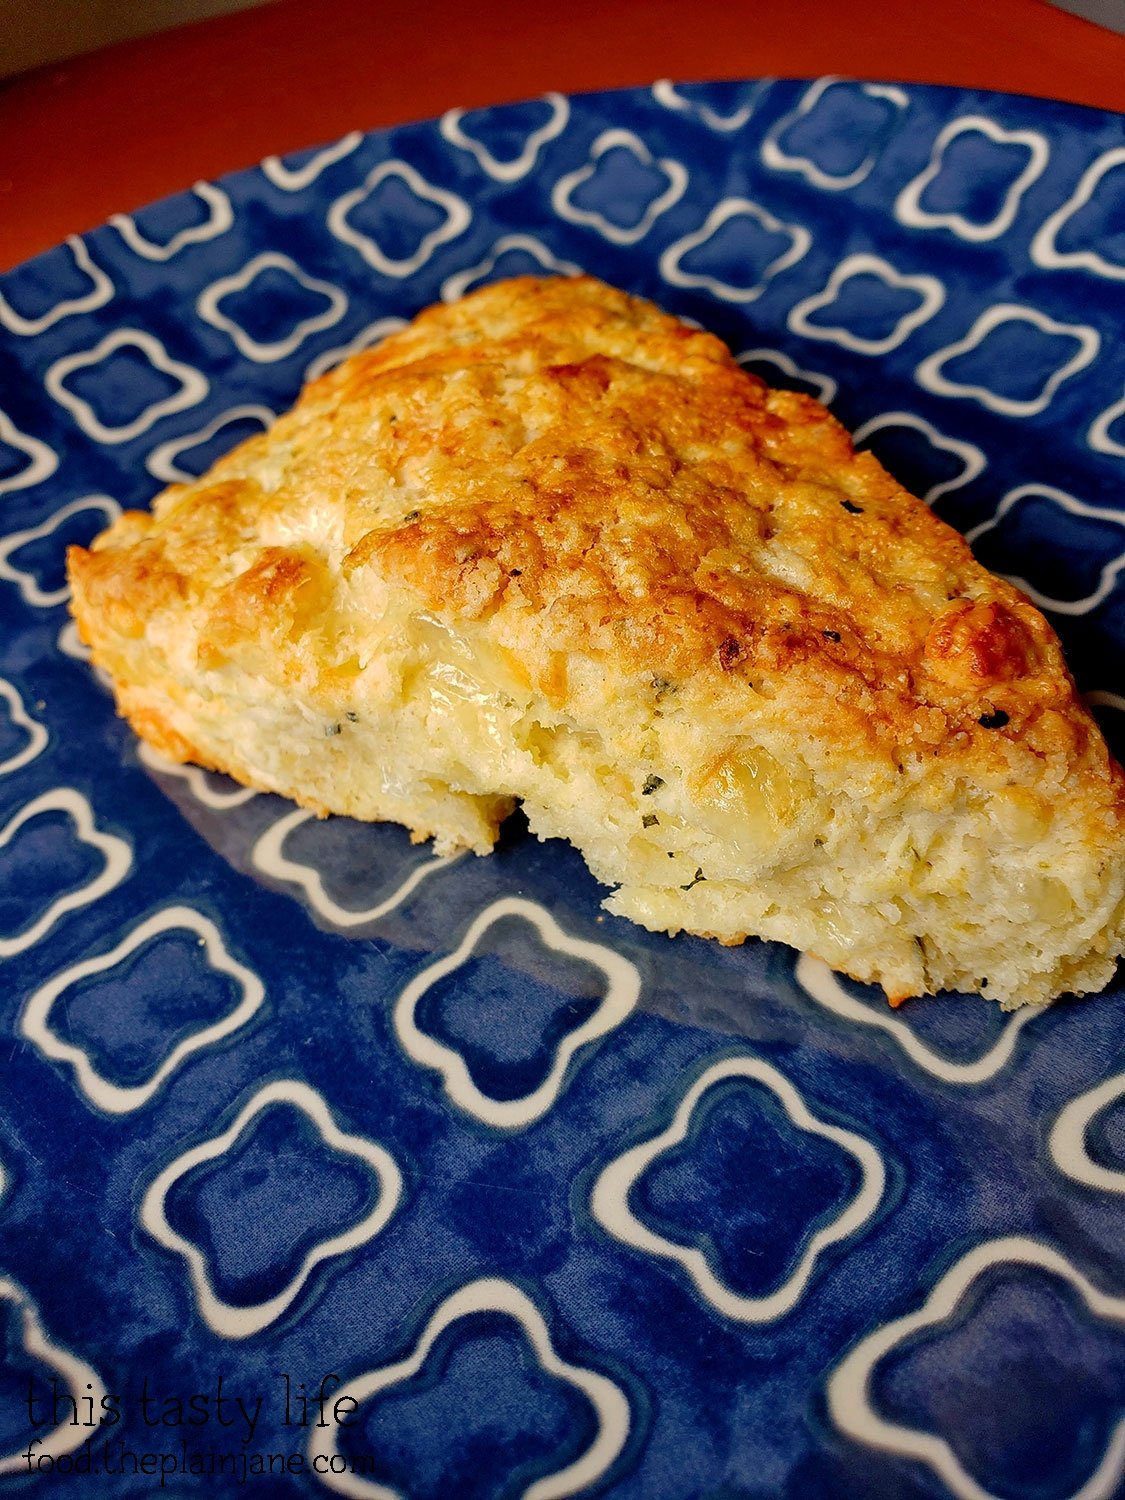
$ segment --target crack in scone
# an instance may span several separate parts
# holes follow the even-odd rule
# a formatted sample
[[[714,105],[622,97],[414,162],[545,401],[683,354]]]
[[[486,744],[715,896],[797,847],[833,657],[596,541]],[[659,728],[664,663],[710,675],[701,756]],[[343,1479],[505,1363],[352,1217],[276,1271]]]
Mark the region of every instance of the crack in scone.
[[[906,492],[811,397],[768,388],[738,366],[722,342],[595,280],[518,278],[424,312],[411,325],[308,385],[294,409],[189,485],[174,486],[69,556],[75,617],[135,731],[173,759],[194,761],[321,811],[405,823],[417,838],[486,853],[517,800],[537,835],[570,839],[612,893],[606,905],[652,929],[740,941],[752,934],[788,942],[899,998],[946,988],[979,989],[1009,1006],[1104,987],[1125,944],[1125,779],[1076,693],[1054,632],[1025,596],[975,563],[964,540]]]

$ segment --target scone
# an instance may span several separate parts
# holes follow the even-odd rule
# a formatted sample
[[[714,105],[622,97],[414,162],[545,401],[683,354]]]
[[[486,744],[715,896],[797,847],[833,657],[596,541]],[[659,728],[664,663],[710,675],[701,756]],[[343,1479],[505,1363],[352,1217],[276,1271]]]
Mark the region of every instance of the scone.
[[[1022,594],[975,563],[964,540],[906,492],[810,397],[765,388],[714,338],[596,280],[519,278],[424,312],[409,327],[309,385],[293,410],[191,483],[166,489],[149,514],[131,511],[69,560],[75,617],[135,731],[167,755],[216,769],[324,812],[400,822],[441,849],[488,851],[517,800],[538,836],[570,839],[611,892],[606,906],[654,930],[740,941],[750,934],[787,942],[898,998],[947,988],[979,990],[1009,1006],[1104,987],[1125,944],[1125,780],[1077,695],[1052,628]]]

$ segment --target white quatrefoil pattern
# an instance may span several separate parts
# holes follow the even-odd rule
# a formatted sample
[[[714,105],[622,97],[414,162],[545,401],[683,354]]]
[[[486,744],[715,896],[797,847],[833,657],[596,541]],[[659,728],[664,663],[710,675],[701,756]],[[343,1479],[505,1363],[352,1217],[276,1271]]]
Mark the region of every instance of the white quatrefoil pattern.
[[[396,1363],[368,1371],[349,1381],[345,1394],[358,1404],[365,1403],[417,1376],[445,1331],[475,1315],[500,1315],[518,1325],[543,1373],[563,1382],[585,1398],[597,1423],[594,1438],[578,1457],[540,1477],[522,1490],[522,1500],[560,1500],[583,1492],[606,1475],[623,1447],[629,1434],[631,1412],[626,1394],[607,1375],[567,1363],[554,1348],[549,1327],[538,1307],[520,1287],[500,1278],[482,1278],[453,1291],[432,1314],[410,1355]],[[363,1478],[344,1462],[338,1474],[329,1468],[328,1488],[360,1500],[398,1500],[401,1490]],[[327,1454],[342,1457],[338,1428],[328,1437]],[[310,1457],[319,1450],[316,1436],[310,1441]]]
[[[48,608],[64,603],[69,597],[69,587],[65,580],[64,567],[65,546],[71,542],[85,543],[120,515],[120,506],[110,496],[89,495],[62,506],[39,525],[11,530],[0,542],[0,578],[16,585],[25,601],[34,606]],[[18,554],[29,566],[22,566],[14,560]]]
[[[6,413],[0,410],[0,443],[9,451],[21,455],[23,461],[18,461],[14,468],[8,469],[0,479],[0,495],[35,485],[50,477],[58,467],[58,455],[47,444],[18,430]]]
[[[0,776],[8,775],[21,769],[39,755],[49,740],[48,732],[44,726],[28,714],[19,692],[10,682],[0,678],[0,698],[4,699],[10,727],[15,736],[16,746],[0,760]]]
[[[243,1108],[225,1132],[182,1151],[150,1184],[141,1203],[140,1220],[146,1230],[162,1245],[183,1257],[188,1266],[200,1314],[211,1329],[227,1338],[242,1339],[259,1332],[282,1315],[296,1299],[317,1266],[367,1243],[380,1233],[394,1214],[402,1192],[402,1175],[392,1155],[379,1143],[340,1130],[323,1098],[307,1084],[294,1080],[279,1080],[263,1086]],[[222,1158],[233,1149],[252,1123],[267,1110],[284,1105],[308,1118],[326,1146],[362,1162],[378,1183],[378,1196],[373,1206],[357,1222],[309,1247],[291,1278],[273,1295],[259,1302],[235,1305],[224,1301],[215,1289],[206,1256],[195,1243],[168,1222],[168,1196],[177,1184],[194,1169]],[[254,1184],[252,1171],[244,1176],[248,1186]]]
[[[833,1372],[827,1386],[828,1410],[839,1428],[854,1439],[882,1452],[909,1458],[931,1468],[957,1500],[1003,1500],[1003,1496],[985,1487],[964,1465],[965,1428],[972,1421],[968,1401],[948,1405],[945,1417],[956,1413],[963,1425],[946,1436],[881,1416],[871,1388],[879,1363],[909,1341],[917,1345],[919,1336],[952,1320],[983,1279],[998,1270],[1015,1267],[1051,1278],[1076,1294],[1079,1309],[1117,1330],[1119,1342],[1125,1343],[1125,1297],[1106,1292],[1052,1247],[1030,1238],[1016,1236],[980,1244],[964,1254],[940,1280],[920,1309],[896,1319],[863,1340]],[[1125,1389],[1119,1378],[1109,1395],[1116,1409],[1105,1432],[1102,1448],[1065,1500],[1101,1500],[1116,1495],[1125,1472]],[[1003,1389],[1000,1384],[992,1396],[1002,1410]],[[997,1359],[991,1373],[997,1377],[1004,1361]],[[1028,1379],[1027,1356],[1019,1378]],[[971,1373],[966,1371],[965,1395],[971,1387]],[[973,1312],[982,1320],[983,1310],[978,1302]],[[1118,1367],[1125,1367],[1124,1349]],[[1050,1361],[1051,1350],[1041,1351]],[[1020,1310],[1028,1303],[1020,1298]]]
[[[820,1256],[828,1247],[857,1232],[876,1211],[885,1186],[885,1170],[878,1148],[858,1133],[822,1122],[811,1113],[798,1091],[776,1068],[758,1058],[736,1057],[713,1063],[686,1091],[666,1129],[624,1153],[604,1169],[594,1185],[591,1202],[593,1216],[610,1234],[636,1249],[675,1261],[686,1271],[704,1298],[726,1317],[749,1323],[765,1323],[782,1317],[794,1307],[804,1293]],[[710,1258],[699,1248],[684,1246],[653,1231],[640,1220],[629,1204],[630,1193],[645,1171],[665,1153],[684,1142],[701,1099],[718,1083],[744,1079],[767,1088],[781,1103],[790,1122],[800,1131],[828,1140],[858,1162],[862,1175],[856,1193],[829,1222],[811,1235],[783,1281],[763,1295],[739,1294],[715,1273]]]
[[[276,252],[263,252],[245,265],[239,272],[212,283],[199,299],[197,309],[201,318],[230,335],[241,353],[256,362],[273,362],[292,354],[311,335],[336,324],[347,309],[347,296],[333,284],[310,277],[287,255]],[[293,322],[277,307],[278,291],[276,285],[269,296],[270,312],[266,313],[262,306],[268,294],[264,291],[257,292],[258,318],[269,317],[276,335],[279,316],[285,326],[281,336],[271,336],[267,341],[256,338],[234,317],[222,309],[223,301],[233,293],[248,293],[257,281],[271,271],[279,278],[303,289],[321,309]]]
[[[154,1487],[144,1453],[169,1494],[226,1494],[243,1462],[269,1495],[536,1500],[1125,1500],[1125,983],[1084,1000],[1010,1011],[951,994],[904,1005],[777,945],[666,937],[606,915],[602,889],[569,846],[533,839],[517,813],[489,858],[438,856],[398,827],[328,819],[137,743],[69,616],[65,553],[267,429],[303,386],[402,329],[421,309],[510,276],[597,274],[721,336],[748,374],[828,404],[854,441],[966,537],[980,561],[1024,590],[1058,629],[1077,681],[1120,759],[1125,750],[1125,123],[1111,114],[980,92],[828,77],[657,83],[614,93],[542,97],[314,145],[116,217],[0,278],[0,1476],[21,1492],[49,1475],[89,1472],[89,1494],[125,1500]]]
[[[71,1420],[71,1402],[91,1397],[94,1411],[99,1412],[106,1389],[95,1369],[71,1351],[53,1341],[44,1327],[40,1311],[25,1289],[8,1276],[0,1276],[0,1316],[7,1314],[16,1325],[8,1331],[9,1348],[17,1345],[32,1369],[48,1371],[53,1390],[61,1386],[64,1397],[57,1414],[53,1411],[45,1432],[37,1432],[26,1414],[20,1438],[38,1438],[44,1449],[53,1454],[67,1455],[85,1441],[89,1430]],[[29,1472],[20,1452],[0,1452],[0,1477]]]
[[[415,1062],[440,1074],[449,1099],[459,1108],[484,1123],[504,1130],[525,1127],[544,1115],[557,1100],[571,1062],[580,1049],[621,1025],[636,1005],[641,980],[634,964],[608,946],[570,937],[541,905],[512,897],[497,900],[475,918],[454,953],[428,966],[401,991],[394,1008],[395,1031],[404,1049]],[[420,1028],[418,1018],[419,1003],[440,981],[446,981],[468,962],[488,930],[507,918],[530,924],[541,942],[554,951],[593,966],[604,976],[603,995],[593,1012],[561,1038],[544,1079],[530,1092],[506,1098],[493,1097],[478,1087],[462,1054]]]
[[[43,985],[30,997],[20,1020],[20,1032],[47,1057],[69,1064],[83,1093],[96,1106],[116,1115],[144,1107],[187,1056],[228,1036],[247,1023],[263,1003],[265,992],[260,978],[231,957],[214,922],[188,907],[171,907],[144,921],[110,952],[72,966]],[[168,933],[191,932],[212,970],[230,977],[240,994],[237,1003],[218,1019],[189,1032],[176,1042],[149,1076],[132,1086],[116,1083],[99,1072],[84,1047],[61,1036],[50,1024],[51,1010],[73,986],[123,967],[138,952]],[[112,993],[105,998],[112,1004]]]
[[[169,260],[187,247],[211,240],[226,233],[233,225],[233,213],[229,197],[218,185],[199,181],[192,190],[193,194],[206,211],[206,216],[201,222],[189,224],[162,240],[152,240],[138,227],[136,216],[114,215],[109,221],[118,231],[133,252],[145,259],[161,262]]]
[[[987,117],[965,116],[954,121],[936,136],[928,166],[902,190],[895,204],[896,218],[914,228],[946,228],[965,240],[979,242],[995,239],[1011,227],[1024,193],[1042,173],[1050,158],[1050,147],[1041,133],[1033,130],[1006,131]],[[984,218],[970,216],[973,199],[994,176],[1002,190],[994,212]],[[942,208],[926,206],[927,194],[940,200],[950,199],[963,196],[965,213],[949,204]],[[958,169],[954,154],[975,151],[976,157]],[[1012,148],[1016,148],[1016,161],[1012,161]],[[991,143],[992,152],[982,143]]]

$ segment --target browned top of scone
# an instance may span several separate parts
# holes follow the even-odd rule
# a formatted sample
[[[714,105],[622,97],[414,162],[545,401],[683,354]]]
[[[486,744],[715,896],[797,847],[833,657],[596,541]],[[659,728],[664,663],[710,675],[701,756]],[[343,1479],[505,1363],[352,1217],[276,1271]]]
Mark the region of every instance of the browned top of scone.
[[[469,624],[521,660],[530,682],[564,704],[579,660],[692,688],[693,701],[731,727],[744,695],[785,701],[817,737],[836,737],[841,753],[883,758],[946,753],[996,774],[1028,757],[1051,765],[1061,786],[1079,762],[1122,817],[1121,779],[1074,689],[1053,630],[1023,594],[977,565],[963,539],[905,491],[810,397],[770,389],[740,368],[721,341],[593,279],[518,278],[423,312],[410,326],[309,385],[292,411],[192,485],[175,487],[157,501],[155,522],[132,513],[73,563],[79,614],[89,635],[110,615],[125,635],[165,609],[195,612],[201,661],[250,636],[261,641],[261,671],[307,681],[310,657],[330,676],[378,630],[379,580],[392,578],[433,615]]]

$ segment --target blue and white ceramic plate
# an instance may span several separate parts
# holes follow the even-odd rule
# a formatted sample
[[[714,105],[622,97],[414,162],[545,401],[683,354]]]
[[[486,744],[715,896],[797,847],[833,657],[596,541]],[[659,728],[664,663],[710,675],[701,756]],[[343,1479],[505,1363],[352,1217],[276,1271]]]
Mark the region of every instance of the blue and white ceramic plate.
[[[753,371],[814,392],[896,473],[1048,611],[1118,751],[1125,740],[1125,127],[1120,117],[1030,99],[826,79],[645,89],[476,111],[340,142],[185,192],[74,240],[0,279],[0,959],[0,1483],[103,1496],[233,1494],[245,1481],[272,1495],[760,1500],[1106,1500],[1125,1491],[1125,989],[1031,1015],[952,995],[889,1010],[882,998],[775,944],[667,940],[600,913],[601,891],[572,851],[511,828],[492,859],[438,860],[395,828],[315,821],[290,805],[139,751],[68,625],[62,551],[268,422],[311,375],[378,339],[426,304],[512,272],[589,270],[717,330]]]

